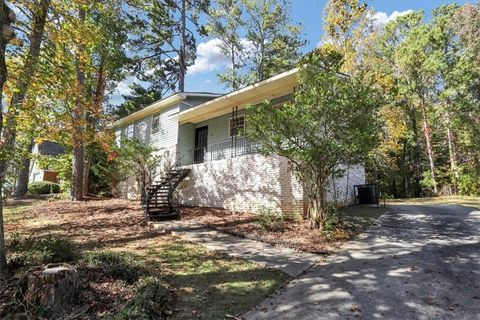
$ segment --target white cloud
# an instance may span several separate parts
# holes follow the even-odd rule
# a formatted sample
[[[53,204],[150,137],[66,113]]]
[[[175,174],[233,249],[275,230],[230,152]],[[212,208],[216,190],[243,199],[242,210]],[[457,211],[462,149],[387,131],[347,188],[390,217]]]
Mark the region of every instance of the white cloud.
[[[392,14],[388,15],[387,13],[383,12],[376,12],[371,18],[372,21],[375,27],[381,27],[392,21],[393,21],[399,17],[413,12],[413,10],[405,10],[405,11],[398,12],[400,11],[394,11]]]
[[[197,47],[197,57],[193,66],[188,68],[188,74],[190,75],[209,72],[219,70],[223,68],[230,68],[231,66],[228,58],[222,55],[220,47],[221,41],[218,37],[204,42],[199,43]],[[254,53],[254,47],[251,41],[243,38],[240,41],[243,48],[242,53],[236,58],[247,59],[251,58]]]
[[[198,44],[197,49],[197,58],[195,61],[194,65],[188,68],[188,72],[190,75],[198,73],[202,73],[209,72],[220,69],[228,64],[228,60],[221,54],[220,46],[221,40],[216,38]]]
[[[124,102],[123,96],[125,95],[129,95],[132,91],[129,86],[133,84],[133,83],[138,81],[135,76],[130,76],[118,83],[115,89],[110,96],[109,102],[114,105],[119,105]]]

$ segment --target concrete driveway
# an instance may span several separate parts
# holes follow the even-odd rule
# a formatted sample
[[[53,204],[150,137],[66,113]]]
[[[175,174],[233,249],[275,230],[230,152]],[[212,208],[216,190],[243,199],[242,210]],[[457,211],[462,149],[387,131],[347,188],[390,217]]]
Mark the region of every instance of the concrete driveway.
[[[378,225],[373,227],[353,241],[346,244],[342,250],[289,284],[284,290],[264,301],[253,310],[242,316],[246,319],[480,319],[480,210],[465,207],[450,205],[396,205],[391,207],[393,211],[386,214],[378,220]]]

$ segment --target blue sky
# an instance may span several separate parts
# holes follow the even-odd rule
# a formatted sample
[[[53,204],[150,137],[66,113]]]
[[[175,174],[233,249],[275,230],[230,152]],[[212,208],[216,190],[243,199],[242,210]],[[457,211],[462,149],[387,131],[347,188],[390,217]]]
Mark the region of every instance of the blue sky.
[[[194,66],[189,68],[186,81],[186,91],[226,92],[223,86],[218,84],[216,75],[226,67],[225,61],[220,56],[215,45],[215,39],[209,38],[201,38],[197,39],[197,50],[198,48],[197,60]],[[292,21],[303,24],[303,34],[309,43],[301,50],[307,52],[314,48],[321,39],[322,31],[322,18],[323,10],[326,0],[291,0],[291,11]],[[370,7],[373,7],[377,12],[376,16],[380,22],[386,22],[398,15],[413,10],[424,10],[427,14],[427,18],[433,9],[443,4],[457,3],[462,4],[469,1],[424,0],[374,0],[369,2]],[[131,77],[119,85],[111,100],[112,103],[116,104],[122,101],[120,97],[122,93],[128,93],[128,84],[132,82]]]

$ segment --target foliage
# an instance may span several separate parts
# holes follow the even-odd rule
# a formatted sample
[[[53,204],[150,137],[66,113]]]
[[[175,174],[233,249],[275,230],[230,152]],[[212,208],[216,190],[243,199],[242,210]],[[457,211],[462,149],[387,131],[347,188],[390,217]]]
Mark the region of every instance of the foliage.
[[[126,116],[142,109],[161,99],[161,93],[155,89],[149,88],[145,88],[138,84],[135,83],[130,86],[132,92],[127,95],[123,95],[124,102],[120,105],[116,107],[113,107],[112,113],[114,117],[119,118],[127,117]]]
[[[218,45],[220,52],[229,62],[230,66],[225,72],[221,72],[217,74],[220,83],[224,84],[229,89],[236,90],[249,82],[248,75],[244,75],[240,74],[241,70],[247,63],[248,53],[246,52],[245,43],[242,39],[240,33],[241,28],[245,27],[245,22],[242,17],[242,7],[240,1],[230,0],[216,0],[216,6],[210,10],[210,17],[207,28],[208,33],[218,38],[220,42]]]
[[[249,107],[249,137],[258,142],[263,153],[283,156],[290,160],[293,170],[303,185],[309,201],[309,215],[312,226],[323,227],[327,218],[326,199],[331,178],[344,174],[339,165],[347,163],[352,164],[365,162],[367,154],[376,145],[377,121],[377,109],[381,101],[379,94],[360,78],[341,76],[334,70],[324,68],[330,56],[324,57],[320,49],[304,58],[299,75],[299,86],[292,100],[273,110],[269,102]]]
[[[112,192],[115,192],[117,186],[120,182],[132,177],[136,178],[142,196],[142,200],[145,195],[146,187],[160,174],[158,165],[163,158],[158,149],[135,138],[127,139],[129,138],[121,138],[120,147],[114,147],[112,153],[100,155],[99,160],[92,167],[93,173],[101,180],[108,181]]]
[[[86,254],[84,260],[85,264],[89,267],[102,269],[108,275],[122,280],[130,284],[137,282],[141,277],[147,273],[147,270],[144,265],[137,256],[126,252],[102,251],[100,252],[94,252]]]
[[[141,277],[136,284],[135,292],[133,298],[128,300],[111,318],[113,320],[127,320],[132,319],[147,320],[151,320],[163,318],[166,316],[165,312],[169,306],[172,299],[169,285],[164,281],[155,276]]]
[[[28,186],[28,190],[29,194],[34,195],[42,195],[49,194],[60,193],[61,189],[59,184],[51,182],[45,181],[37,181],[35,182],[30,182]]]
[[[306,42],[300,38],[300,33],[302,29],[300,24],[292,24],[289,12],[289,2],[286,0],[242,0],[246,14],[246,38],[250,43],[252,52],[250,54],[251,60],[250,68],[252,72],[251,77],[254,82],[263,80],[278,74],[292,68],[298,61],[301,56],[299,50]]]
[[[132,50],[136,76],[142,81],[148,83],[148,88],[157,91],[162,96],[167,92],[184,91],[184,81],[187,67],[193,65],[196,55],[196,44],[195,33],[202,35],[206,32],[200,22],[200,15],[208,10],[210,0],[162,0],[158,1],[142,0],[128,2],[130,29],[132,35],[130,45]]]
[[[372,181],[379,182],[387,193],[395,197],[416,197],[432,194],[471,194],[477,191],[471,183],[472,191],[465,190],[466,184],[459,190],[461,167],[475,168],[479,167],[478,126],[478,65],[475,55],[476,50],[475,40],[470,36],[478,24],[477,5],[467,5],[460,7],[454,4],[437,7],[432,13],[432,19],[426,22],[424,11],[413,12],[399,17],[377,30],[375,40],[369,44],[370,50],[364,51],[362,59],[363,67],[371,78],[375,80],[375,85],[384,92],[387,99],[381,111],[381,116],[385,123],[380,135],[381,141],[379,148],[372,152],[368,167],[368,174]],[[478,169],[468,170],[473,173]]]
[[[69,191],[71,189],[72,177],[72,153],[68,153],[54,157],[48,156],[37,156],[38,163],[41,168],[48,168],[59,173],[57,177],[60,182],[61,190],[65,191]]]
[[[301,56],[300,49],[307,42],[301,38],[302,28],[300,24],[292,23],[289,11],[290,2],[286,0],[243,0],[239,1],[225,0],[219,0],[210,10],[210,17],[207,29],[209,33],[219,39],[220,52],[228,62],[229,66],[227,70],[218,74],[219,81],[231,89],[235,90],[252,83],[260,81],[293,68]]]
[[[283,216],[280,212],[276,212],[269,208],[263,208],[258,212],[257,222],[262,229],[267,232],[279,232],[283,231],[284,227],[284,221]]]
[[[42,237],[23,237],[18,234],[13,234],[7,240],[7,246],[10,253],[8,259],[11,267],[29,267],[43,264],[65,262],[76,262],[80,257],[79,248],[75,243],[67,239],[59,237],[55,235],[49,235]]]

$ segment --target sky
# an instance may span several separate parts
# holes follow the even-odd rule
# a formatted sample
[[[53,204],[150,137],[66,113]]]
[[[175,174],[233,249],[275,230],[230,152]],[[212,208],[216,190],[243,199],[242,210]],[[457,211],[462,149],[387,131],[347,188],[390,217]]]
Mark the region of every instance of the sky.
[[[199,38],[197,41],[197,59],[194,65],[187,70],[186,85],[186,91],[192,91],[226,93],[223,85],[217,83],[217,73],[225,69],[227,64],[225,60],[219,53],[218,47],[216,46],[217,40],[213,38]],[[301,23],[303,27],[303,36],[309,42],[302,48],[302,52],[308,52],[317,46],[321,39],[322,33],[322,19],[323,9],[327,0],[291,0],[291,17],[293,22]],[[440,5],[454,3],[463,4],[469,1],[464,0],[452,1],[440,0],[371,0],[368,5],[377,11],[375,18],[378,23],[383,24],[397,17],[410,11],[423,10],[426,12],[428,18],[432,10]],[[133,78],[131,77],[119,84],[110,101],[112,104],[118,104],[122,102],[121,94],[128,94],[129,90],[128,85],[133,82]]]

